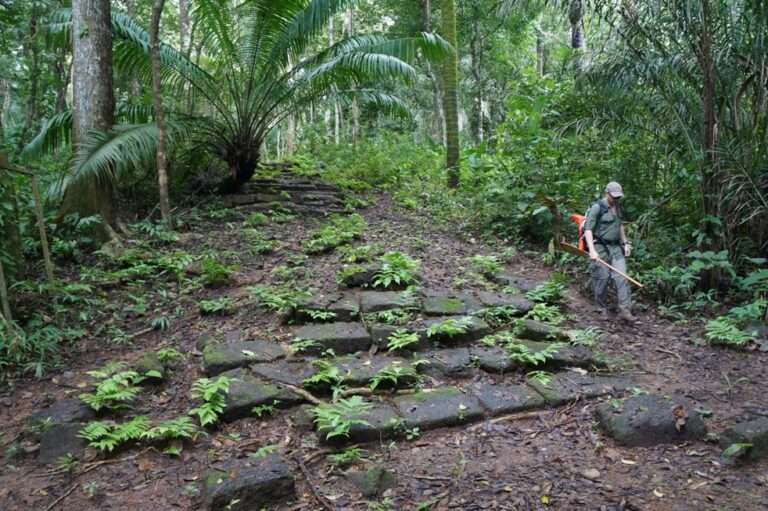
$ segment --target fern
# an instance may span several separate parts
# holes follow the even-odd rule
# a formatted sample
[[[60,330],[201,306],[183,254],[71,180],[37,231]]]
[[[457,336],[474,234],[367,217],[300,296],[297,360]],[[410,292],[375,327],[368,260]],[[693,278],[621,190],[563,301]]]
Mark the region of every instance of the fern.
[[[427,336],[431,338],[433,337],[440,336],[454,337],[466,333],[471,325],[472,321],[468,316],[460,319],[449,319],[431,326],[427,330]]]
[[[201,400],[204,402],[198,407],[191,409],[188,414],[197,416],[202,427],[204,427],[214,424],[218,421],[220,414],[224,411],[226,404],[226,396],[229,391],[230,379],[223,376],[213,379],[203,378],[196,381],[193,385],[191,394],[193,399]]]
[[[131,403],[140,392],[140,388],[138,384],[145,380],[145,376],[141,376],[135,371],[122,371],[103,380],[96,388],[94,393],[85,393],[80,395],[80,399],[94,410],[99,411],[105,408],[115,410],[129,408]],[[91,374],[108,374],[102,371],[95,372]]]
[[[163,422],[158,425],[153,427],[142,434],[142,439],[161,442],[194,438],[198,431],[197,427],[189,417],[182,416],[174,419]]]
[[[384,384],[390,384],[394,387],[403,382],[409,385],[420,381],[421,377],[417,371],[417,367],[425,362],[418,362],[407,366],[403,366],[398,362],[394,362],[378,372],[371,380],[369,386],[372,392]]]
[[[509,358],[516,363],[528,366],[537,366],[545,364],[551,360],[557,352],[564,348],[564,344],[560,343],[552,343],[542,350],[537,351],[533,351],[526,344],[512,342],[507,344],[505,348],[509,355]]]
[[[420,339],[418,334],[414,332],[410,332],[401,329],[389,336],[387,347],[389,352],[394,351],[407,349],[418,343]]]
[[[326,435],[326,439],[331,439],[337,437],[348,437],[351,427],[355,425],[362,425],[369,426],[370,424],[361,418],[372,408],[371,404],[366,402],[362,397],[356,395],[349,398],[339,400],[338,403],[321,405],[317,406],[312,410],[318,429]]]
[[[417,279],[416,272],[420,266],[420,262],[400,252],[389,252],[380,258],[382,265],[381,269],[376,272],[373,282],[373,287],[379,287],[387,289],[393,286],[402,287],[416,283]]]
[[[88,424],[79,432],[78,436],[85,439],[89,442],[89,446],[103,452],[111,452],[117,448],[127,443],[141,440],[150,429],[151,425],[149,419],[143,416],[138,416],[130,421],[122,424],[117,424],[110,422],[92,422]]]
[[[566,286],[562,277],[553,276],[553,278],[535,288],[527,293],[526,297],[533,302],[553,304],[561,302],[564,296]]]
[[[721,317],[710,321],[706,324],[705,331],[705,336],[711,343],[738,347],[742,347],[753,341],[755,336],[752,332],[746,332],[740,329],[734,321],[727,317]]]

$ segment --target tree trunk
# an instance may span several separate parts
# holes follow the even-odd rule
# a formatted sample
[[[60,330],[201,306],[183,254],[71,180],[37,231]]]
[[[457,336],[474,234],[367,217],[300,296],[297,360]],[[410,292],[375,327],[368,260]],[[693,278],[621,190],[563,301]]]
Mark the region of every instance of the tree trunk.
[[[571,47],[575,54],[575,67],[577,71],[581,71],[582,67],[583,52],[585,47],[585,43],[583,33],[583,12],[584,10],[582,0],[572,0],[569,10],[569,19],[571,27]]]
[[[287,126],[286,135],[285,150],[286,156],[291,156],[295,153],[296,147],[296,119],[294,114],[290,114],[287,119]]]
[[[537,64],[537,73],[539,77],[544,77],[545,73],[546,50],[544,42],[544,37],[542,32],[539,28],[536,31],[536,42]]]
[[[112,37],[110,4],[109,0],[72,0],[73,64],[73,139],[76,147],[84,141],[89,131],[94,130],[107,131],[114,125],[114,99],[112,65]],[[83,217],[100,214],[104,222],[103,228],[99,234],[104,239],[114,236],[109,226],[114,223],[113,197],[113,187],[111,183],[92,180],[67,187],[60,217],[72,213],[76,213]]]
[[[698,61],[702,75],[702,88],[703,132],[702,147],[704,156],[702,185],[703,211],[705,217],[720,218],[720,183],[717,150],[718,125],[716,107],[716,80],[715,59],[713,53],[711,28],[709,24],[709,0],[702,0],[702,24],[698,52]],[[713,221],[707,221],[705,225],[705,232],[709,241],[706,248],[715,252],[722,250],[723,242]],[[720,273],[716,268],[702,275],[702,283],[706,289],[716,288],[720,279]]]
[[[358,142],[360,131],[360,111],[358,101],[354,96],[351,106],[352,123],[351,130],[351,137],[354,145]],[[346,37],[352,37],[355,35],[354,14],[354,10],[350,8],[346,11],[345,26]],[[352,90],[356,90],[356,86],[355,88]]]
[[[156,121],[158,129],[157,158],[158,185],[161,216],[163,221],[168,227],[172,227],[168,186],[168,176],[166,146],[166,128],[161,86],[161,66],[159,33],[161,18],[165,0],[154,0],[152,8],[150,31],[150,44],[152,75],[153,99]]]
[[[458,114],[458,53],[459,49],[457,33],[456,0],[443,0],[442,11],[442,26],[443,36],[454,48],[455,52],[447,58],[442,67],[443,71],[443,108],[445,117],[446,151],[446,166],[448,174],[448,187],[457,188],[459,184],[459,168],[460,150]]]
[[[475,143],[481,143],[484,137],[483,128],[483,99],[482,66],[482,50],[478,25],[479,23],[480,14],[475,6],[474,11],[474,20],[471,44],[471,62],[472,76],[474,83],[474,96],[472,105],[471,130]]]
[[[190,29],[189,6],[189,0],[179,0],[179,14],[180,36],[180,51],[185,54],[190,43]]]
[[[10,95],[10,93],[7,80],[0,79],[0,146],[2,146],[4,142],[4,132],[5,120],[6,104],[6,100]]]
[[[333,140],[336,145],[340,145],[340,129],[341,117],[340,108],[338,103],[334,98],[332,107],[333,109],[332,115],[333,119]],[[335,43],[335,30],[333,17],[330,17],[328,25],[329,47],[332,47]]]
[[[24,47],[25,56],[29,63],[29,89],[25,115],[25,119],[21,134],[18,140],[18,148],[21,149],[27,141],[28,134],[38,119],[40,60],[40,50],[38,42],[38,14],[36,4],[33,3],[31,10],[29,24],[29,28]]]

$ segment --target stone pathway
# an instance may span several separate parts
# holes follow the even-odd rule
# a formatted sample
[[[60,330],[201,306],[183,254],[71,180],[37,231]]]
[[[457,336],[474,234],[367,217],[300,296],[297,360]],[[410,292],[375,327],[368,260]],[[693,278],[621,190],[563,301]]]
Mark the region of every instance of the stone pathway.
[[[627,379],[599,375],[594,371],[602,368],[602,363],[589,348],[561,343],[569,338],[567,332],[529,319],[519,322],[519,343],[532,353],[548,352],[546,361],[538,368],[513,360],[504,348],[489,345],[488,339],[495,331],[480,316],[490,309],[502,307],[521,317],[533,307],[522,295],[489,292],[457,293],[427,290],[417,294],[359,289],[312,297],[300,308],[287,316],[300,325],[294,326],[294,340],[308,345],[299,353],[292,353],[290,347],[259,339],[206,345],[203,354],[203,367],[208,376],[225,375],[232,379],[225,420],[236,420],[253,407],[278,401],[280,407],[292,407],[307,402],[305,398],[290,390],[290,386],[308,389],[322,398],[330,392],[329,384],[312,385],[307,382],[330,368],[340,384],[352,388],[368,387],[382,372],[393,368],[401,376],[372,399],[372,410],[362,419],[370,424],[350,432],[349,443],[390,437],[398,431],[417,428],[421,431],[473,422],[502,414],[561,405],[571,401],[625,392],[631,385]],[[368,314],[407,309],[416,318],[405,326],[395,326],[368,321]],[[396,332],[416,334],[418,341],[407,349],[394,354],[387,351],[387,343]],[[523,377],[535,368],[556,372],[549,383]],[[309,312],[330,312],[343,321],[325,323],[313,321]],[[458,325],[457,329],[442,331],[440,325]]]

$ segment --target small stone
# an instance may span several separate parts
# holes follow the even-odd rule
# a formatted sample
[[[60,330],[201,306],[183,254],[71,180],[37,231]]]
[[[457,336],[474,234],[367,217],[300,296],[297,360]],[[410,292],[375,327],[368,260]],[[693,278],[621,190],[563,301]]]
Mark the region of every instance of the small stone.
[[[347,478],[358,488],[364,497],[371,498],[377,497],[387,490],[395,486],[396,482],[395,474],[384,467],[377,465],[365,471],[351,471],[346,473]]]
[[[211,511],[250,511],[273,506],[296,498],[295,482],[286,462],[280,456],[272,455],[265,458],[257,460],[250,458],[246,461],[239,460],[220,469],[214,469],[205,476],[205,499],[207,509]]]
[[[594,481],[599,479],[601,476],[601,474],[599,470],[593,468],[591,469],[587,469],[581,474],[586,478]]]
[[[348,288],[355,288],[372,286],[377,274],[381,269],[381,265],[370,265],[372,266],[360,267],[359,271],[349,272],[344,273],[341,279],[341,285],[342,285]]]
[[[203,351],[203,366],[207,375],[214,376],[228,370],[257,363],[271,362],[282,358],[285,354],[281,346],[275,343],[266,341],[251,341],[226,344],[208,344]]]
[[[38,457],[38,462],[42,464],[51,464],[56,462],[60,457],[70,455],[77,458],[82,458],[86,445],[86,441],[78,436],[85,423],[71,422],[73,423],[66,423],[54,424],[46,427],[42,433],[40,439],[40,447]]]
[[[157,353],[153,352],[149,352],[140,357],[133,365],[135,370],[140,374],[146,377],[145,382],[155,384],[164,382],[166,370]]]
[[[402,420],[395,408],[388,404],[383,402],[375,402],[372,408],[359,416],[359,419],[365,423],[357,423],[350,426],[348,437],[334,437],[330,439],[326,438],[327,431],[321,429],[317,432],[323,442],[332,444],[349,443],[381,442],[395,436],[399,433],[398,426]]]
[[[72,398],[58,401],[49,407],[33,414],[27,420],[27,427],[35,429],[38,428],[43,429],[47,426],[58,424],[87,422],[95,419],[96,415],[94,411],[79,399]]]
[[[511,361],[508,353],[504,349],[497,347],[473,347],[471,350],[471,355],[481,369],[487,372],[498,374],[504,374],[514,370],[518,366]]]
[[[675,443],[700,439],[706,435],[706,427],[692,401],[682,397],[667,397],[655,395],[640,395],[627,398],[616,408],[613,403],[607,403],[598,407],[596,413],[600,427],[620,444],[633,447],[645,447],[665,443]]]
[[[744,452],[743,458],[750,461],[760,459],[768,456],[768,418],[761,417],[754,420],[740,423],[729,428],[721,434],[720,441],[721,448],[727,449],[734,444],[745,444],[750,445]]]

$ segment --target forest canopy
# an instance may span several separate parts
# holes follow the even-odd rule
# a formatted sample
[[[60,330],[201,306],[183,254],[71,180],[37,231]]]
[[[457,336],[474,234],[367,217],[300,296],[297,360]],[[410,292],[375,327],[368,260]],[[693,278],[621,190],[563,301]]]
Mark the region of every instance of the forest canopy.
[[[674,316],[729,302],[752,303],[768,291],[768,47],[768,5],[755,1],[663,0],[640,2],[497,0],[348,1],[340,0],[124,0],[118,1],[0,0],[0,252],[6,289],[6,314],[26,342],[2,347],[0,363],[42,372],[60,345],[80,335],[88,320],[68,322],[66,281],[45,279],[47,244],[55,267],[77,273],[105,254],[122,254],[136,232],[173,239],[203,203],[225,200],[273,170],[276,163],[324,179],[354,193],[385,191],[401,206],[502,243],[540,250],[549,264],[573,265],[573,256],[546,249],[560,227],[572,238],[576,231],[558,220],[584,211],[600,196],[607,181],[620,181],[628,193],[624,205],[635,250],[633,271],[647,284],[646,296]],[[43,241],[37,218],[39,202],[49,240]],[[30,172],[39,185],[37,201]]]

